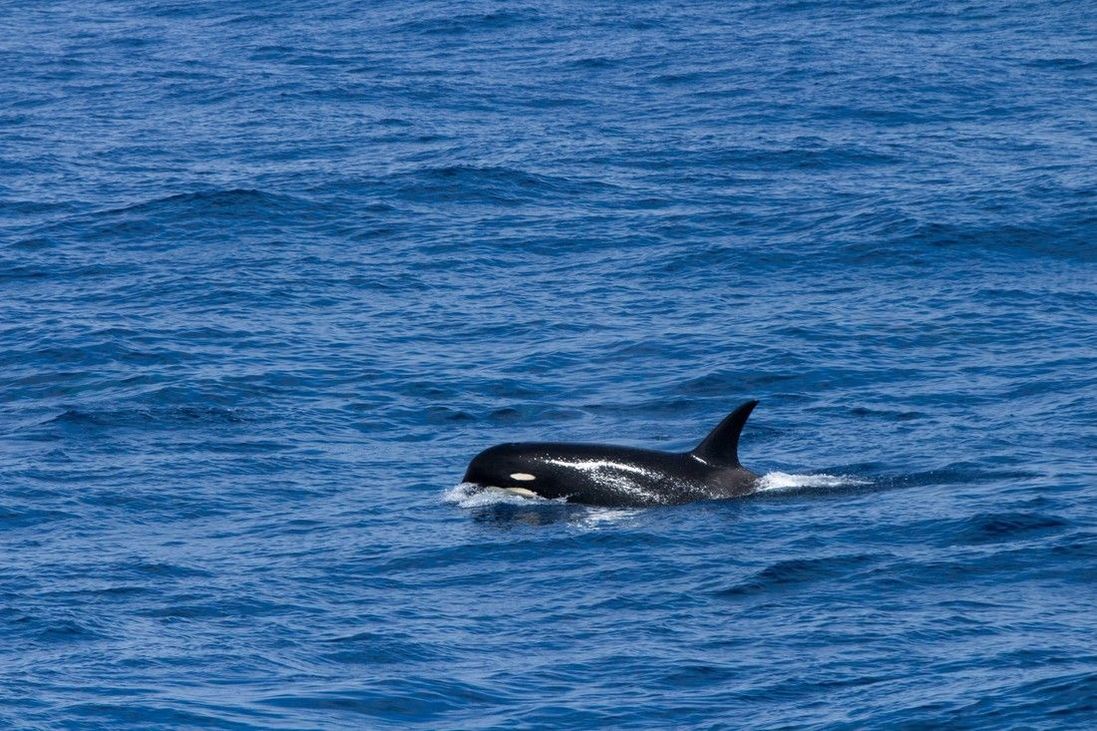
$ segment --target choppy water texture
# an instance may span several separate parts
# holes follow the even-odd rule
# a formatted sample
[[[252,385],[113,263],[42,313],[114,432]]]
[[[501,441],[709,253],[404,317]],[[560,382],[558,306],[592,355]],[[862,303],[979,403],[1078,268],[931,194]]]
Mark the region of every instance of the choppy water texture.
[[[1083,2],[394,3],[6,2],[0,24],[0,726],[35,728],[956,728],[1087,728],[1097,719],[1097,11]],[[768,489],[749,499],[645,510],[598,510],[455,490],[470,456],[496,442],[521,439],[605,441],[662,449],[688,449],[742,399],[761,398],[740,452]]]

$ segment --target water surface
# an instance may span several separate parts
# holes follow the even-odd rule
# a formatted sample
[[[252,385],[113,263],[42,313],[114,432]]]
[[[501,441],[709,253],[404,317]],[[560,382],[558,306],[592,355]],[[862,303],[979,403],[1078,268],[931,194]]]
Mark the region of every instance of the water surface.
[[[0,725],[22,728],[1018,728],[1086,728],[1097,716],[1097,213],[1097,16],[1087,3],[650,3],[332,2],[44,2],[6,9],[0,30],[0,590]],[[739,452],[768,488],[752,499],[616,512],[467,494],[456,488],[469,457],[490,444],[513,440],[607,441],[657,449],[689,449],[745,398],[760,398]]]

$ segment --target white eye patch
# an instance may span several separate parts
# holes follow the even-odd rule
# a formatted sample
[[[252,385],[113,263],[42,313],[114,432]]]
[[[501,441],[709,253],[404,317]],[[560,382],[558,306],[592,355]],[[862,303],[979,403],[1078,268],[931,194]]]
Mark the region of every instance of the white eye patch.
[[[531,474],[518,472],[510,474],[510,478],[515,480],[524,481],[530,481],[535,480],[535,476]]]

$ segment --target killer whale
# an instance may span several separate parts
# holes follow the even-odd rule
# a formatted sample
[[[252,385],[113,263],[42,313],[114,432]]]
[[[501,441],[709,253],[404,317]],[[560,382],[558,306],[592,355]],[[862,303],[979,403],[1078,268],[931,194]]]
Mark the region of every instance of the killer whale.
[[[745,495],[753,490],[758,476],[741,465],[738,455],[738,443],[743,427],[758,401],[752,400],[742,404],[732,412],[693,450],[681,454],[611,445],[559,443],[509,443],[493,446],[477,454],[468,466],[463,481],[483,488],[496,487],[527,497],[538,497],[599,506],[644,506],[677,504],[700,500],[727,498]]]

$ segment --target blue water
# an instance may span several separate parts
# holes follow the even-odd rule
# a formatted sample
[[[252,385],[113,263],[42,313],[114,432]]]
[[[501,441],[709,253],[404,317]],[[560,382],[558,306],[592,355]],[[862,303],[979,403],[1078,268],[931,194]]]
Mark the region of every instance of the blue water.
[[[0,727],[53,729],[1088,728],[1097,722],[1097,9],[1085,2],[990,2],[410,3],[330,2],[6,2],[0,14],[0,648]],[[743,399],[760,398],[739,452],[766,488],[753,498],[642,510],[609,510],[475,494],[458,485],[469,457],[506,440],[603,441],[661,449],[689,449]]]

